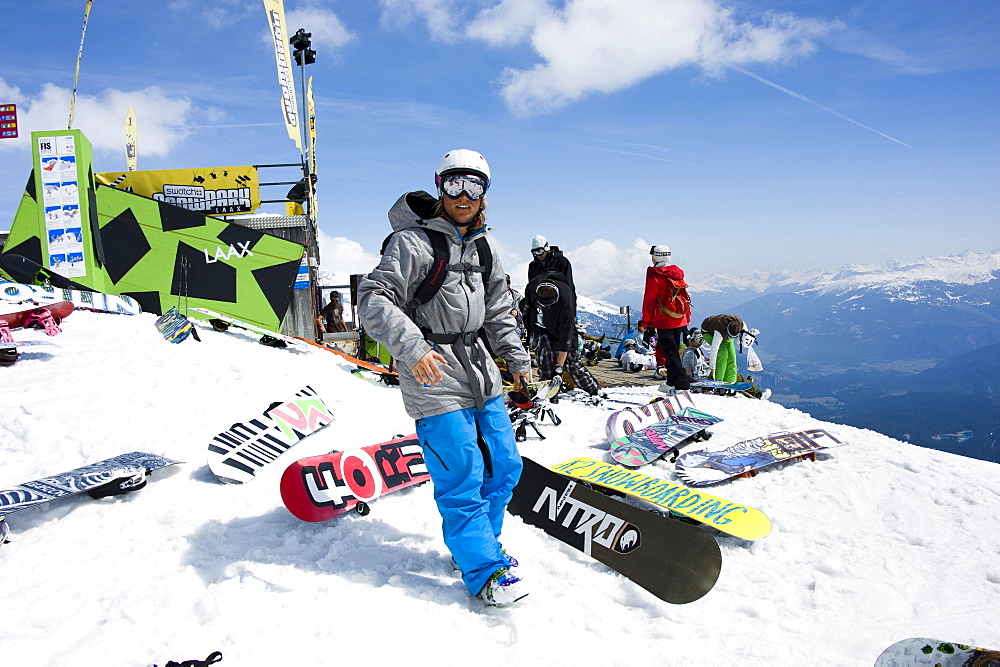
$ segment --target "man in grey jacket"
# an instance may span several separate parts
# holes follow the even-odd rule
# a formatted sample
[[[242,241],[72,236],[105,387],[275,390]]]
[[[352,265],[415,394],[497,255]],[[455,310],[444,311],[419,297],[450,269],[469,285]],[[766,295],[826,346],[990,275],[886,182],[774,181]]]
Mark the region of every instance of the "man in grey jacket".
[[[483,333],[497,356],[505,359],[517,385],[530,383],[530,362],[517,333],[503,268],[492,250],[492,269],[485,273],[476,240],[486,236],[484,195],[490,183],[490,169],[481,154],[465,149],[447,152],[435,172],[438,198],[421,191],[404,194],[388,212],[393,231],[378,266],[360,281],[358,292],[358,316],[367,334],[384,345],[397,361],[403,402],[409,415],[413,417],[434,487],[434,497],[443,520],[444,539],[470,592],[491,605],[511,604],[526,594],[513,568],[517,566],[498,541],[506,508],[522,467],[508,413],[501,395],[503,387],[498,368],[480,338]],[[447,242],[449,256],[443,283],[426,304],[415,298],[417,290],[435,263],[430,233],[442,233]]]

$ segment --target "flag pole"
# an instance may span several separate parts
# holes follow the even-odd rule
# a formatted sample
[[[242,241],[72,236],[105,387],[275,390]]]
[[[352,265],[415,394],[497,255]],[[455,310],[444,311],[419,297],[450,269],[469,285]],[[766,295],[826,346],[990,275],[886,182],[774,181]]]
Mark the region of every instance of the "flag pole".
[[[93,0],[87,0],[85,9],[80,43],[77,58],[70,105],[70,109],[68,125],[68,129],[72,129],[75,113],[75,100],[78,84],[79,74],[83,48],[89,15]]]

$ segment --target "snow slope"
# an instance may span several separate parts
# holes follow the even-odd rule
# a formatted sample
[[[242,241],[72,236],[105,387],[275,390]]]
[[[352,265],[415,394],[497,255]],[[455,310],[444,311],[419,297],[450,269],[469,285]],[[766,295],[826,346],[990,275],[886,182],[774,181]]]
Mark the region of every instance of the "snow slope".
[[[369,517],[348,516],[323,524],[300,523],[281,506],[277,480],[289,461],[335,449],[378,442],[413,430],[396,390],[351,376],[347,363],[320,350],[299,352],[262,347],[246,335],[201,329],[204,341],[171,345],[159,337],[150,314],[128,317],[78,311],[67,319],[54,348],[30,348],[15,366],[0,369],[0,489],[139,448],[186,462],[154,473],[147,488],[127,496],[94,500],[82,495],[10,515],[11,542],[0,548],[5,603],[0,611],[4,665],[150,665],[223,653],[222,665],[309,665],[384,664],[489,665],[634,664],[867,665],[894,640],[921,635],[1000,648],[1000,490],[1000,466],[905,444],[870,431],[819,422],[804,413],[745,398],[697,397],[700,408],[723,417],[712,444],[783,430],[823,426],[849,444],[809,461],[780,465],[754,477],[711,487],[710,492],[759,508],[769,515],[775,528],[767,538],[751,543],[720,535],[724,566],[716,588],[696,603],[677,607],[662,602],[612,571],[511,517],[503,541],[519,560],[531,596],[513,610],[486,609],[465,591],[444,548],[429,484],[375,501]],[[250,484],[230,487],[216,481],[205,464],[205,447],[213,435],[307,385],[313,385],[338,417],[332,425],[302,442]],[[523,442],[522,453],[548,465],[579,455],[607,458],[603,434],[608,410],[564,401],[557,406],[562,426],[542,425],[548,439]],[[672,466],[657,462],[647,472],[672,480]],[[18,338],[43,338],[33,330]]]

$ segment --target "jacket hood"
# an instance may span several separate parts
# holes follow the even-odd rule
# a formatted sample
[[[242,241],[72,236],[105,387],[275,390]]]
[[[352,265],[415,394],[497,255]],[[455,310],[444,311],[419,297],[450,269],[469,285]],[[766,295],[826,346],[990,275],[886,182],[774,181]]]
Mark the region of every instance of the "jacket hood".
[[[648,268],[647,271],[656,273],[669,279],[675,283],[677,287],[687,287],[688,285],[684,280],[684,271],[675,265],[668,265],[666,266],[653,266]]]
[[[389,210],[388,217],[393,231],[398,231],[403,229],[419,227],[436,229],[456,238],[461,238],[456,225],[444,217],[434,215],[434,211],[438,199],[424,191],[413,191],[402,195]],[[480,227],[476,231],[482,231],[488,228]]]

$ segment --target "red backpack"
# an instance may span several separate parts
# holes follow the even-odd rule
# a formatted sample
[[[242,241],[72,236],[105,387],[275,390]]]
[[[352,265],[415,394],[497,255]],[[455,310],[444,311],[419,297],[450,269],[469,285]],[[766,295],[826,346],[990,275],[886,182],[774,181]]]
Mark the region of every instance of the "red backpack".
[[[664,277],[668,284],[666,292],[667,296],[666,303],[658,297],[658,304],[660,311],[672,318],[683,319],[690,316],[691,312],[690,298],[686,289],[687,283],[682,280],[674,280]]]

